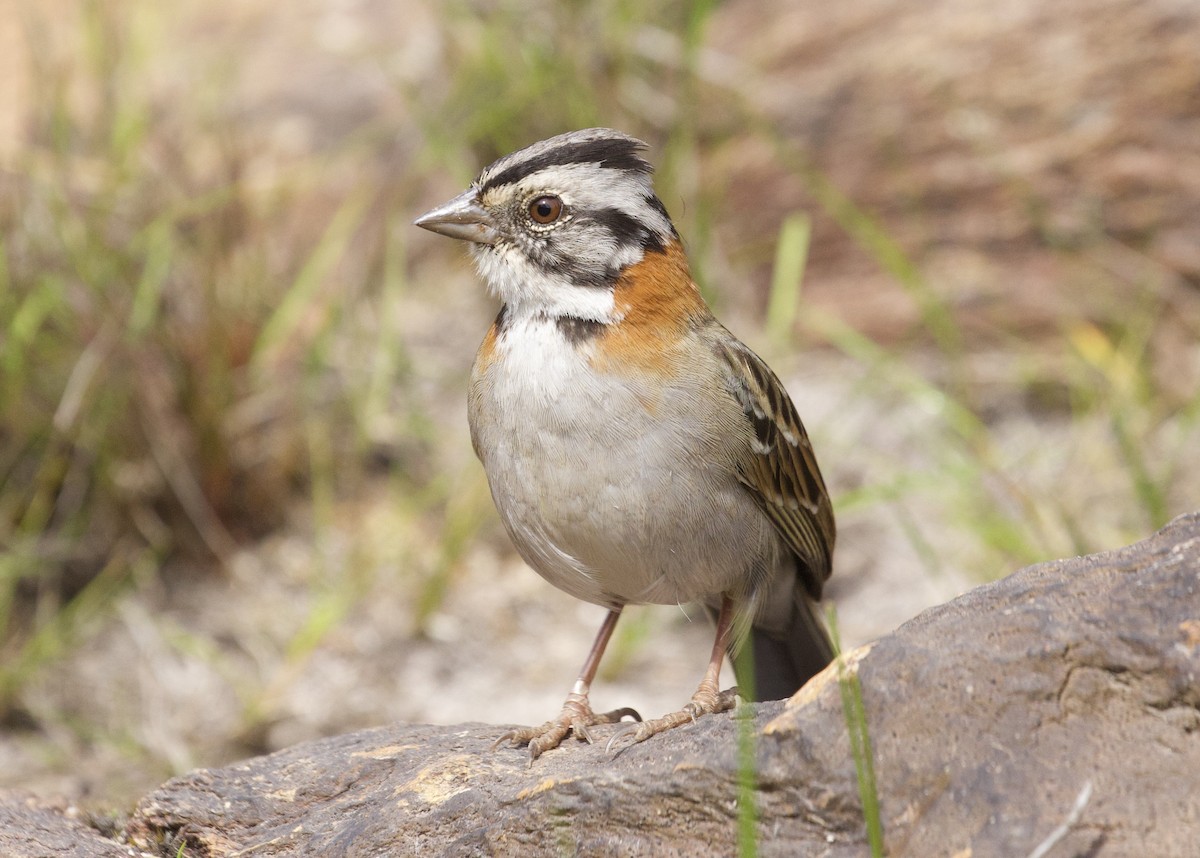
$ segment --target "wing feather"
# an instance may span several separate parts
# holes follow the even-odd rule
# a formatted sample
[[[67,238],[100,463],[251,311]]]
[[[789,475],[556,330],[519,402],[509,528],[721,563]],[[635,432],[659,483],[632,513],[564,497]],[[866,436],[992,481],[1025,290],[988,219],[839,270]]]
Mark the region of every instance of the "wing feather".
[[[738,465],[738,476],[801,562],[800,574],[806,590],[813,599],[819,599],[825,582],[831,573],[831,561],[836,532],[831,503],[806,432],[791,399],[775,374],[753,351],[727,333],[717,341],[717,350],[730,370],[726,383],[755,431],[751,446]]]

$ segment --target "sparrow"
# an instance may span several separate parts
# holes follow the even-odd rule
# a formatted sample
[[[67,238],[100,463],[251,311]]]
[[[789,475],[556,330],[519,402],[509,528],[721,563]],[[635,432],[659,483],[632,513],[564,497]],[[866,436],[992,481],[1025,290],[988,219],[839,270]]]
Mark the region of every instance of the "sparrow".
[[[609,610],[560,714],[541,725],[509,731],[496,744],[528,745],[532,760],[570,734],[592,742],[592,726],[634,718],[620,733],[633,744],[697,718],[733,708],[737,697],[762,700],[788,697],[833,659],[830,641],[815,608],[831,570],[835,525],[831,503],[805,429],[784,387],[767,364],[716,320],[692,278],[683,245],[664,205],[654,192],[646,144],[619,131],[596,127],[551,137],[501,158],[483,170],[464,193],[419,217],[414,225],[464,242],[500,308],[477,353],[469,382],[468,415],[472,440],[501,520],[521,557],[553,586]],[[676,712],[646,722],[629,707],[597,715],[590,706],[590,686],[624,605],[679,604],[701,602],[715,618],[717,631],[704,675],[690,701]],[[720,671],[728,652],[740,688],[720,689]]]

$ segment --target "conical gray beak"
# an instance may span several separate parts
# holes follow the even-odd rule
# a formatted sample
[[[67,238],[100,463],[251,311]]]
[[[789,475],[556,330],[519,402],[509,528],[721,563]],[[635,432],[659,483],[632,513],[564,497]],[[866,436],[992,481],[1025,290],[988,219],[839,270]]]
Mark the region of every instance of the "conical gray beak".
[[[415,225],[442,235],[479,244],[494,244],[498,237],[493,220],[486,210],[479,205],[476,190],[472,188],[439,207],[433,209],[414,220]]]

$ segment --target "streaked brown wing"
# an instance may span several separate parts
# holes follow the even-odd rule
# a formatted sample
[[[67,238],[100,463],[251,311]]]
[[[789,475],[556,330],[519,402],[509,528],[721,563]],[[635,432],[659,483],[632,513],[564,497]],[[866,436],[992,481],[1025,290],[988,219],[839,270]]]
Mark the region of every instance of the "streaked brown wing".
[[[801,575],[808,593],[814,600],[819,599],[825,582],[831,573],[831,560],[836,533],[831,503],[806,432],[791,399],[775,374],[755,353],[728,333],[718,341],[717,350],[731,370],[728,385],[754,429],[753,450],[739,463],[739,477],[777,528],[790,548],[802,561]]]

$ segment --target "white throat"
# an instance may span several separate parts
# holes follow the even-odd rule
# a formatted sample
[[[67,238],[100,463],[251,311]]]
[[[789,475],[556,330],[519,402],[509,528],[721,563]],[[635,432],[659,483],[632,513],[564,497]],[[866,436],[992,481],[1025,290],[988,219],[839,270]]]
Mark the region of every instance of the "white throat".
[[[613,289],[609,287],[576,284],[565,278],[535,267],[515,249],[486,249],[472,246],[471,251],[478,270],[487,283],[490,291],[507,306],[513,318],[528,317],[536,315],[552,318],[567,317],[609,323],[620,321],[615,308]]]

